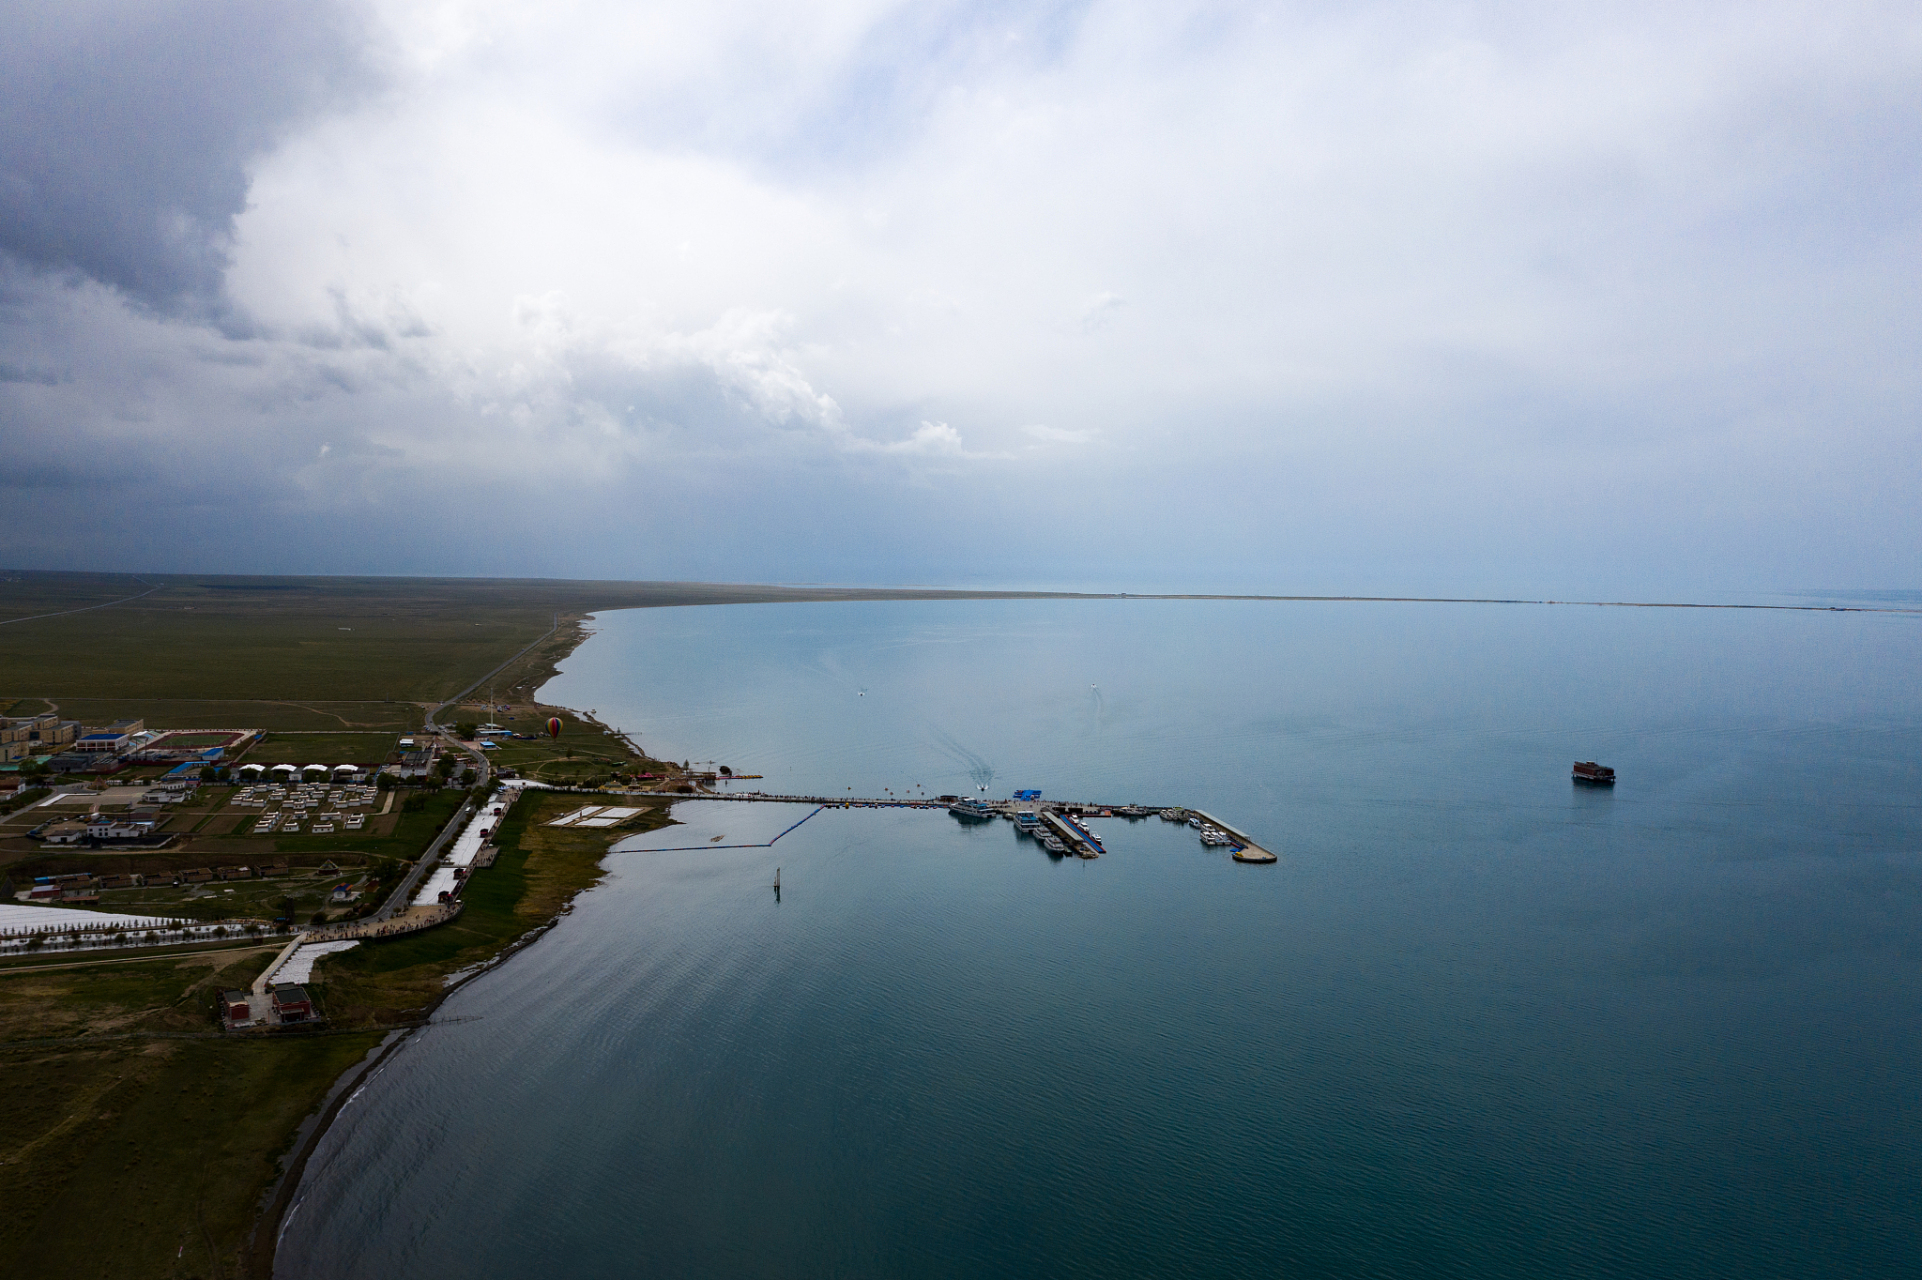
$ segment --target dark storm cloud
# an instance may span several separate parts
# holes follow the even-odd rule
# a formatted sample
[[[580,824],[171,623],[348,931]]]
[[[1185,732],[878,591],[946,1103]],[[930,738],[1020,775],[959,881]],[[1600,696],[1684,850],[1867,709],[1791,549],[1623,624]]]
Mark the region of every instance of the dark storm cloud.
[[[343,3],[186,0],[146,3],[33,0],[9,6],[0,61],[0,251],[43,271],[83,274],[151,307],[170,311],[218,297],[235,219],[245,206],[249,182],[247,164],[292,125],[372,80],[364,59],[363,19],[357,7]]]

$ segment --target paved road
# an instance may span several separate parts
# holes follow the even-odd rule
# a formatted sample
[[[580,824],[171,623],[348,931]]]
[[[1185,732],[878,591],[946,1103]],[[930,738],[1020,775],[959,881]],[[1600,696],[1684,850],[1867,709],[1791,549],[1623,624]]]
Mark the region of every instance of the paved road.
[[[559,618],[557,613],[549,630],[504,662],[478,679],[448,700],[433,706],[425,712],[424,727],[427,732],[445,734],[446,740],[458,746],[472,758],[476,765],[479,785],[486,785],[492,777],[492,768],[484,753],[476,747],[470,747],[447,734],[446,728],[438,723],[437,716],[446,706],[458,704],[485,683],[549,638],[558,630]]]
[[[33,615],[0,621],[1,626],[105,608],[143,598],[161,589],[161,585],[151,585],[148,590],[139,594],[90,606],[38,615]],[[144,579],[135,579],[141,581],[144,585]]]
[[[406,908],[419,884],[437,861],[443,848],[459,831],[467,818],[476,810],[471,800],[463,804],[409,871],[401,883],[371,918],[376,921],[389,920]]]
[[[464,804],[415,863],[401,883],[370,919],[374,921],[386,921],[406,910],[419,885],[429,873],[449,840],[457,834],[474,810],[474,804],[470,801]],[[468,754],[475,761],[478,785],[485,787],[492,778],[492,768],[484,753],[459,741],[437,721],[438,714],[448,705],[456,705],[484,683],[550,637],[558,630],[559,614],[549,630],[501,664],[446,701],[434,705],[425,712],[424,731],[443,735],[445,740]]]

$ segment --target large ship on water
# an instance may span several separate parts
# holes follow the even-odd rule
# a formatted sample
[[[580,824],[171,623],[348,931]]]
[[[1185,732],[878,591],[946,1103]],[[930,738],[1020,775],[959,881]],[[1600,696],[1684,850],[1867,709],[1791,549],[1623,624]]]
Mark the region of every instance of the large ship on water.
[[[976,800],[968,798],[959,798],[947,804],[948,812],[961,820],[969,822],[984,822],[1000,816],[998,811]]]
[[[1593,761],[1577,762],[1573,766],[1572,777],[1575,782],[1596,785],[1613,785],[1616,780],[1614,768],[1600,765]]]

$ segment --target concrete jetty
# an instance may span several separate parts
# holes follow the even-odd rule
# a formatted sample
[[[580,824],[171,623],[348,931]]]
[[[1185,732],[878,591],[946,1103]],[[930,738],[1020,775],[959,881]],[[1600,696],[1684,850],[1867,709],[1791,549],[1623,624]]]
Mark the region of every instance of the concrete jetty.
[[[1261,864],[1278,862],[1278,855],[1261,847],[1244,832],[1214,816],[1198,809],[1188,808],[1188,812],[1211,824],[1236,841],[1239,847],[1234,850],[1232,855],[1235,861]]]

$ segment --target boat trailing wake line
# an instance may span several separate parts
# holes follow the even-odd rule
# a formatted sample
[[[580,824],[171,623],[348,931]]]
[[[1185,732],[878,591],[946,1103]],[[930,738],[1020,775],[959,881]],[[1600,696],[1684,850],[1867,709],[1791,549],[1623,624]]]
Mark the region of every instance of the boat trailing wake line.
[[[969,777],[979,790],[985,790],[995,779],[995,770],[984,758],[967,748],[938,726],[930,725],[929,732],[937,747],[945,754],[965,767]]]

